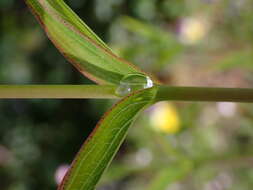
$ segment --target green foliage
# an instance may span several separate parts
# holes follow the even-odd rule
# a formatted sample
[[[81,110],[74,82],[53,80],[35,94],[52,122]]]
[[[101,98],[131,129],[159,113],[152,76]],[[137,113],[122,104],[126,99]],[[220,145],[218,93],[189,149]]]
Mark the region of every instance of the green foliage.
[[[189,161],[181,161],[181,162],[173,164],[171,166],[160,170],[149,186],[149,190],[163,190],[167,188],[173,183],[183,178],[192,171],[193,167],[191,162]]]
[[[118,103],[107,113],[103,117],[97,125],[93,132],[90,135],[80,150],[73,163],[71,168],[65,178],[62,184],[59,188],[61,190],[70,190],[74,189],[87,190],[92,190],[95,186],[106,168],[119,148],[123,141],[127,131],[133,120],[138,112],[151,103],[155,96],[156,92],[156,88],[154,87],[152,88],[143,90],[126,97]]]
[[[244,87],[252,87],[252,16],[253,10],[250,1],[180,0],[145,0],[139,1],[111,0],[107,3],[102,0],[68,0],[67,3],[105,40],[110,43],[120,56],[137,64],[146,71],[153,73],[168,85],[202,85]],[[169,134],[150,124],[153,110],[160,109],[156,106],[143,113],[130,129],[130,133],[112,164],[102,177],[96,189],[119,190],[168,189],[214,189],[218,185],[224,189],[235,190],[239,189],[252,190],[252,170],[249,165],[252,154],[252,137],[253,110],[251,104],[203,103],[180,103],[174,105],[178,111],[181,128],[176,134]],[[89,133],[100,115],[112,102],[100,100],[5,100],[0,102],[1,120],[0,135],[0,188],[6,190],[43,189],[55,189],[54,174],[58,166],[71,161],[80,144]],[[44,36],[21,1],[3,0],[0,7],[1,15],[0,48],[1,52],[0,79],[4,83],[40,83],[44,84],[53,83],[89,83],[89,81],[73,70],[62,58]],[[84,74],[99,84],[118,84],[120,79],[127,74],[141,71],[115,56],[112,50],[99,38],[61,1],[26,0],[39,12],[38,17],[55,45],[64,47],[61,51]],[[98,157],[94,154],[89,157],[98,161],[89,160],[82,165],[84,170],[93,172],[94,166],[98,166],[95,178],[82,180],[81,175],[77,170],[78,160],[84,159],[81,153],[88,151],[84,145],[64,183],[70,184],[72,175],[76,175],[80,182],[89,183],[91,189],[102,174],[106,164],[99,166],[99,158],[105,150],[100,143],[99,149],[93,150]],[[185,43],[181,30],[188,19],[196,21],[204,19],[204,35],[190,44]],[[99,133],[92,133],[107,142],[113,136],[108,132],[117,125],[104,127],[104,122],[98,124]],[[134,93],[136,97],[141,93],[148,99],[152,100],[151,88],[143,91]],[[122,101],[105,115],[104,121],[120,108]],[[114,154],[122,142],[118,138],[118,144],[114,144],[114,150],[109,153]],[[93,140],[85,142],[91,147],[96,146]],[[130,102],[131,96],[124,99],[124,106]],[[106,156],[107,165],[111,160]],[[108,137],[104,135],[103,131],[107,131]],[[142,109],[143,103],[136,112]],[[77,179],[73,184],[78,185]]]
[[[118,84],[121,78],[128,73],[137,72],[142,72],[137,68],[116,56],[78,17],[72,12],[62,0],[51,1],[25,0],[43,27],[49,37],[55,45],[68,60],[73,63],[80,72],[98,83],[105,84]]]
[[[80,71],[98,83],[106,83],[119,84],[121,79],[126,75],[130,73],[140,73],[141,71],[123,60],[119,59],[67,6],[62,0],[54,1],[27,0],[26,2],[42,25],[50,39],[66,58],[72,62]],[[59,188],[61,190],[72,190],[76,189],[85,190],[90,190],[94,189],[102,174],[114,156],[125,137],[127,130],[136,114],[144,107],[152,101],[156,93],[156,88],[151,88],[132,95],[122,100],[108,113],[102,119],[84,144],[72,165],[72,166]]]
[[[148,56],[152,55],[152,59],[154,59],[154,63],[152,64],[156,64],[158,68],[163,68],[166,64],[171,63],[173,63],[173,59],[180,53],[182,52],[183,48],[183,47],[178,41],[173,33],[170,33],[152,25],[144,22],[139,21],[130,17],[123,17],[120,21],[120,22],[126,29],[130,31],[142,38],[146,41],[146,44],[139,44],[135,44],[135,47],[131,50],[132,54],[131,56],[133,60],[133,58],[139,56]],[[127,52],[124,53],[127,54]]]
[[[246,50],[238,51],[231,52],[223,58],[217,66],[217,68],[223,70],[227,70],[235,68],[245,68],[251,70],[253,69],[252,61],[253,59],[253,51],[250,49],[244,49]]]

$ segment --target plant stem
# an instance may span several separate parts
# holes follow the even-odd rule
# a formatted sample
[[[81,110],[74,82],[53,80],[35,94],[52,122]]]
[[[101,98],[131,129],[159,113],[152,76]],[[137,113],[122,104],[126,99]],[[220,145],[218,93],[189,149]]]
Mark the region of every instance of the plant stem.
[[[101,99],[118,99],[115,93],[116,86],[110,85],[0,85],[0,99],[32,99],[36,98],[47,99],[82,99],[86,98]],[[219,88],[197,87],[186,87],[164,86],[158,86],[158,91],[156,96],[155,101],[171,100],[182,101],[212,101],[243,102],[253,102],[253,89],[245,88]]]
[[[32,99],[36,98],[47,99],[81,99],[85,98],[104,99],[113,99],[118,98],[115,94],[115,86],[103,85],[0,85],[0,98],[5,99]]]
[[[185,87],[163,86],[159,86],[157,94],[155,101],[171,100],[184,101],[213,101],[220,102],[218,101],[231,102],[253,102],[253,89],[249,88],[220,88],[198,87]]]

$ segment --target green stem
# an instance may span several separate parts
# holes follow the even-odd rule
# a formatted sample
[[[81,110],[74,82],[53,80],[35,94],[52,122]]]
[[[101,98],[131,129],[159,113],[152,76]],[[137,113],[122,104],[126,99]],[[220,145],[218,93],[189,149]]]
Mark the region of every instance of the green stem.
[[[51,99],[81,99],[85,98],[104,99],[113,99],[118,98],[115,94],[115,86],[103,85],[0,85],[0,98],[7,99],[32,99],[37,98],[46,99],[44,98]]]
[[[247,88],[220,88],[198,87],[183,87],[163,86],[159,86],[155,101],[171,100],[182,101],[212,101],[219,102],[217,101],[232,102],[253,102],[253,89]]]
[[[86,98],[101,99],[115,99],[120,98],[115,95],[116,86],[108,85],[0,85],[0,98],[5,99],[31,99],[35,98],[52,99],[82,99]],[[182,101],[216,101],[239,102],[253,102],[253,89],[245,88],[219,88],[197,87],[184,87],[162,86],[158,86],[158,91],[156,96],[155,101],[171,100]]]

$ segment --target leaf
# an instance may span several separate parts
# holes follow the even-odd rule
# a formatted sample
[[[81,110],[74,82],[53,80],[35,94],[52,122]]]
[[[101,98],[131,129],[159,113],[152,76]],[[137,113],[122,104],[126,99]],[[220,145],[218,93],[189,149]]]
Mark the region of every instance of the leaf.
[[[163,42],[170,43],[167,45],[179,45],[179,43],[177,41],[175,36],[173,36],[173,34],[167,31],[166,32],[162,30],[158,27],[156,27],[152,25],[138,20],[127,16],[125,16],[121,18],[121,23],[129,30],[141,36],[153,41]]]
[[[108,46],[98,37],[91,30],[64,2],[63,0],[25,0],[25,1],[43,27],[50,39],[59,50],[80,72],[92,80],[100,84],[118,84],[122,77],[127,74],[137,72],[146,74],[145,73],[133,65],[116,56]]]
[[[252,49],[244,49],[240,50],[234,50],[230,52],[221,59],[219,60],[217,64],[215,64],[214,68],[220,70],[224,71],[229,69],[238,68],[244,68],[250,70],[251,72],[253,68],[252,61],[253,57],[253,53]]]
[[[165,167],[165,168],[160,170],[158,174],[153,180],[149,186],[148,190],[164,190],[168,188],[171,184],[176,182],[186,176],[192,170],[193,166],[192,162],[187,160],[184,160],[169,167]]]
[[[183,47],[179,42],[176,37],[173,33],[167,30],[167,31],[162,30],[160,27],[157,27],[146,22],[143,22],[127,16],[123,16],[120,20],[123,26],[128,30],[138,35],[139,38],[144,38],[145,40],[146,45],[142,45],[138,49],[138,43],[132,45],[134,50],[133,52],[137,55],[142,54],[142,55],[146,53],[149,55],[152,54],[154,60],[156,65],[157,63],[160,69],[162,65],[166,65],[170,63],[173,63],[173,59],[176,58],[177,55],[182,52],[183,48]]]
[[[155,96],[157,88],[155,87],[150,88],[135,92],[129,96],[128,96],[123,99],[118,103],[108,112],[104,116],[99,122],[80,150],[72,164],[71,168],[66,175],[62,183],[57,190],[93,190],[95,187],[102,174],[111,161],[113,157],[119,148],[126,135],[128,129],[130,125],[134,119],[137,113],[149,104],[152,103],[153,99]]]

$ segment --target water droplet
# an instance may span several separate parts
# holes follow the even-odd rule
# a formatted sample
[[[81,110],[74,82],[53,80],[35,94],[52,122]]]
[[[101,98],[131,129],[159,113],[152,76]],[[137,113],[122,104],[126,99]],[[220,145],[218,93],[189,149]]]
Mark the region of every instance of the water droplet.
[[[130,93],[135,91],[138,90],[149,88],[153,86],[153,81],[147,76],[143,74],[139,73],[131,73],[129,74],[128,74],[122,78],[118,87],[116,90],[116,95],[121,96],[125,96]]]

